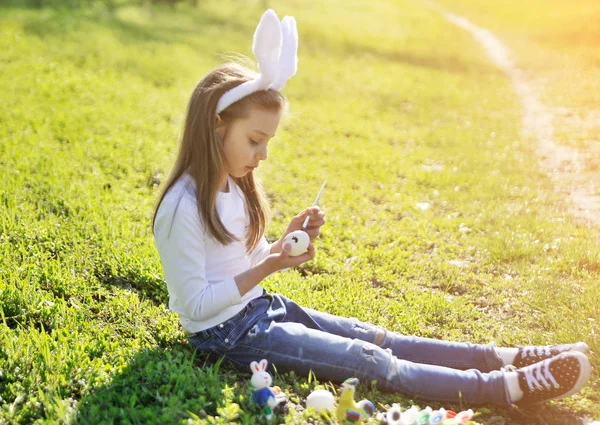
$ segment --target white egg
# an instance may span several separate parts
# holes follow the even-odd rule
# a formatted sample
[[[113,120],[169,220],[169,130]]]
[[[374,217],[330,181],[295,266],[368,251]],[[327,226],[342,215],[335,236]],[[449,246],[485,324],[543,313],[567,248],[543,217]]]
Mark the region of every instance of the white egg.
[[[319,389],[314,391],[307,397],[306,402],[306,408],[312,407],[317,413],[322,413],[328,410],[335,410],[335,403],[334,396],[328,391],[323,389]]]
[[[296,256],[301,255],[307,251],[310,240],[309,235],[305,232],[301,230],[297,230],[287,235],[284,239],[283,246],[284,246],[289,242],[292,246],[290,256]]]

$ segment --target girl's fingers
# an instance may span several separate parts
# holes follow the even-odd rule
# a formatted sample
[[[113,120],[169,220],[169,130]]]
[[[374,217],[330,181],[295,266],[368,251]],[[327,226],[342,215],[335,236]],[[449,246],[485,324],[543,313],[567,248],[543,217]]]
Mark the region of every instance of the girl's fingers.
[[[322,213],[315,218],[311,218],[308,223],[306,228],[304,229],[306,233],[308,233],[312,240],[319,236],[320,232],[320,228],[324,225],[326,221],[323,217]]]
[[[326,220],[325,221],[324,216],[325,214],[321,211],[319,212],[311,215],[308,222],[307,227],[308,228],[320,227],[321,226],[325,224]]]
[[[326,220],[325,220],[323,215],[317,214],[319,215],[310,216],[309,221],[310,226],[314,226],[317,225],[321,226],[321,225],[325,224]]]
[[[315,251],[313,243],[309,243],[309,245],[306,252],[296,257],[297,261],[298,259],[299,264],[301,264],[312,259],[314,256]]]
[[[306,209],[298,214],[295,218],[296,219],[305,219],[307,215],[309,215],[314,216],[319,215],[323,218],[324,214],[317,205]]]
[[[298,266],[311,260],[314,258],[314,251],[311,253],[307,251],[303,254],[297,257],[295,257],[296,261],[296,266]]]
[[[291,257],[288,252],[290,251],[286,252],[285,245],[280,254],[280,260],[286,260],[281,263],[283,268],[296,267],[304,263],[313,259],[315,255],[315,251],[314,244],[311,243],[310,242],[306,252],[300,255]]]
[[[312,260],[315,256],[315,252],[314,245],[311,243],[309,246],[309,248],[306,254],[308,255],[308,259],[306,261]]]
[[[317,238],[320,234],[320,228],[318,227],[310,229],[305,229],[305,231],[309,236],[310,240],[312,241]]]
[[[289,257],[289,255],[291,251],[291,244],[287,243],[283,246],[281,253],[280,252],[280,257],[285,258]]]
[[[307,228],[312,227],[318,226],[322,226],[325,222],[324,217],[324,212],[322,212],[318,206],[314,206],[308,208],[297,215],[292,219],[289,227],[287,228],[291,231],[300,229],[302,225],[306,219],[306,217],[310,217],[307,224]]]
[[[299,214],[294,217],[291,221],[291,226],[299,228],[303,223],[308,215],[307,209]]]
[[[303,217],[304,218],[308,215],[314,216],[318,214],[324,214],[317,205],[312,207],[310,207],[303,211],[301,214]]]
[[[309,245],[307,251],[304,255],[307,255],[308,257],[307,261],[313,258],[315,253],[314,245],[313,243],[309,243]]]
[[[308,212],[311,216],[311,220],[312,219],[315,217],[321,218],[322,219],[325,215],[325,213],[318,208],[320,207],[315,207],[315,210],[309,209]]]
[[[310,220],[309,219],[309,223],[307,225],[305,230],[309,230],[322,227],[325,223],[325,220],[316,221]]]

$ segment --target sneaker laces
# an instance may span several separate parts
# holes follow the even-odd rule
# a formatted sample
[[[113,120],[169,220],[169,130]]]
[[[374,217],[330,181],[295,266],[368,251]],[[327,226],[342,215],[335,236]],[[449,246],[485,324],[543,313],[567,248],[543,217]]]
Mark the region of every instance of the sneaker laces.
[[[549,369],[551,359],[547,359],[542,362],[536,363],[523,369],[528,387],[530,391],[538,390],[549,389],[551,388],[550,380],[555,388],[559,388],[559,384],[555,379]]]
[[[543,356],[541,355],[550,356],[551,354],[550,347],[548,346],[525,346],[527,347],[523,347],[522,354],[523,357],[534,356]]]

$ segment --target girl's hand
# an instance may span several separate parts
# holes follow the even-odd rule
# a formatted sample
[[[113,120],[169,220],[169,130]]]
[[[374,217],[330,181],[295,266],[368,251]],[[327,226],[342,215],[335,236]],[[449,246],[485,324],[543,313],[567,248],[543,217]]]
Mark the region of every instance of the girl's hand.
[[[264,261],[267,264],[270,271],[275,272],[284,269],[295,267],[314,258],[315,254],[314,244],[310,242],[306,252],[298,256],[290,256],[291,246],[288,242],[279,253],[274,253],[267,256]]]
[[[325,224],[324,213],[318,206],[313,206],[306,209],[294,217],[291,221],[288,227],[282,236],[280,240],[281,241],[290,233],[297,230],[301,230],[306,217],[310,215],[310,218],[306,228],[304,230],[309,236],[312,243],[320,234],[320,229],[323,224]]]
[[[281,259],[277,260],[278,264],[282,261],[289,265],[282,268],[294,267],[307,261],[311,260],[314,256],[314,247],[312,243],[320,234],[320,228],[325,223],[324,212],[317,206],[312,206],[301,212],[292,219],[286,230],[279,240],[274,243],[271,248],[269,257],[276,255],[281,254],[283,249],[283,242],[286,236],[294,231],[303,229],[301,228],[307,216],[311,216],[304,231],[309,235],[310,241],[308,251],[300,256],[292,257],[287,253],[285,259]]]

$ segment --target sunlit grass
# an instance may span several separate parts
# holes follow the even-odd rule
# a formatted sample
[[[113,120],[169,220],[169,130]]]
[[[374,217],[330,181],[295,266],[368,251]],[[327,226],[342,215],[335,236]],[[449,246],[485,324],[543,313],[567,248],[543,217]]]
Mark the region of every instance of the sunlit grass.
[[[274,214],[267,238],[278,238],[292,216],[310,204],[324,179],[329,183],[320,203],[329,220],[317,245],[317,258],[297,270],[276,274],[263,283],[266,288],[292,297],[300,304],[381,324],[397,331],[431,337],[504,344],[535,344],[584,340],[593,347],[592,362],[597,369],[600,253],[596,232],[572,221],[561,197],[538,168],[534,147],[520,139],[520,104],[509,81],[487,59],[472,37],[427,8],[407,0],[394,2],[270,2],[280,16],[295,15],[300,33],[299,71],[284,89],[292,108],[259,173],[272,201]],[[213,367],[196,368],[175,316],[169,310],[161,266],[149,228],[158,187],[173,162],[188,96],[203,74],[222,60],[219,53],[238,52],[251,56],[251,35],[264,4],[227,1],[204,3],[196,10],[182,4],[176,9],[125,7],[112,12],[99,8],[83,11],[4,9],[0,19],[0,156],[2,175],[0,222],[0,312],[4,317],[0,358],[0,418],[9,423],[29,423],[37,419],[66,421],[79,411],[78,423],[123,422],[183,423],[190,415],[237,417],[241,424],[255,420],[249,405],[248,376]],[[563,424],[584,413],[600,415],[596,405],[600,392],[597,372],[583,393],[538,413],[550,424]],[[303,377],[277,376],[275,382],[300,401],[316,385]],[[411,404],[409,398],[368,392],[375,402]],[[527,423],[519,414],[496,410],[479,420],[502,414],[509,423]]]
[[[596,1],[580,0],[570,1],[556,0],[546,1],[536,0],[524,2],[513,0],[506,1],[482,2],[471,0],[441,0],[437,2],[455,13],[464,15],[479,25],[491,29],[505,42],[514,53],[514,58],[518,66],[523,69],[549,109],[554,115],[555,136],[558,143],[579,148],[582,152],[581,163],[584,172],[595,185],[594,194],[600,194],[600,179],[598,175],[600,164],[600,29],[598,22],[600,15],[600,3]]]

